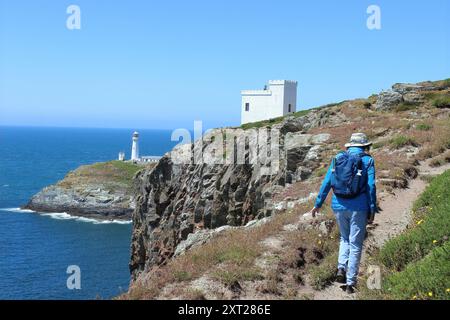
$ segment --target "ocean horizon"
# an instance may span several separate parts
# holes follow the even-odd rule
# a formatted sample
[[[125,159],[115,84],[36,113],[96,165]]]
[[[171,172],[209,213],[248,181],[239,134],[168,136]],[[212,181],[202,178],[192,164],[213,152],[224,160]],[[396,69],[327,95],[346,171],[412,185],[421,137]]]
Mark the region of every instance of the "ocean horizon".
[[[71,216],[64,212],[39,214],[30,210],[20,210],[33,195],[46,186],[53,184],[62,179],[70,171],[84,165],[117,159],[119,151],[124,151],[128,160],[131,153],[131,136],[134,129],[78,128],[51,127],[0,126],[0,218],[0,299],[109,299],[127,290],[130,279],[128,267],[132,226],[131,221],[104,221],[83,217]],[[178,142],[171,141],[172,130],[154,129],[139,129],[141,155],[150,155],[161,156],[172,149]],[[72,265],[79,266],[81,273],[81,289],[68,289],[66,283],[69,276],[67,268]]]

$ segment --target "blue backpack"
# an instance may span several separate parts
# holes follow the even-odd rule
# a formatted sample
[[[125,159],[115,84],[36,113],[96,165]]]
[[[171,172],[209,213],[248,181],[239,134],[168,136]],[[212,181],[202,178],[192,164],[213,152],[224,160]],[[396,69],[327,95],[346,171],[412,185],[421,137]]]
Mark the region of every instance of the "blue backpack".
[[[332,164],[331,186],[335,195],[344,198],[353,198],[364,192],[365,192],[368,179],[366,169],[364,171],[362,159],[365,156],[370,156],[367,154],[351,154],[347,152],[341,152],[333,159]]]

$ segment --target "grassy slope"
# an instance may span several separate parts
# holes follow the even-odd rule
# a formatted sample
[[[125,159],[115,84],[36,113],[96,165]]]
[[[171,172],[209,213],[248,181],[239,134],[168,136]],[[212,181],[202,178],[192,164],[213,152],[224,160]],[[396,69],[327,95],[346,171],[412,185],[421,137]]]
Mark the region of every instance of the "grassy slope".
[[[430,184],[414,205],[413,221],[410,227],[400,235],[388,241],[381,249],[376,258],[385,268],[385,272],[381,297],[389,299],[450,299],[450,244],[449,240],[450,232],[450,169],[441,175],[433,179]]]
[[[288,117],[295,117],[293,118],[304,116],[311,112],[313,110],[318,110],[326,108],[330,108],[336,106],[337,106],[341,103],[332,103],[326,105],[309,109],[301,110],[287,115],[266,120],[248,123],[241,125],[240,128],[245,130],[250,129],[256,129],[264,127],[270,127],[275,124],[281,123],[282,121]]]
[[[134,175],[144,167],[129,162],[115,161],[96,163],[95,164],[82,166],[68,174],[63,180],[58,183],[59,186],[66,188],[70,188],[87,184],[101,184],[105,186],[127,188],[131,188]]]

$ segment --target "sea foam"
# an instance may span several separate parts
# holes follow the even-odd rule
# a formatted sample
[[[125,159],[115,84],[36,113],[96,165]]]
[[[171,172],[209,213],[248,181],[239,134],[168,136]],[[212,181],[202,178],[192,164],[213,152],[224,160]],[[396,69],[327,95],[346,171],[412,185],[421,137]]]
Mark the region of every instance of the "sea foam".
[[[72,220],[96,224],[130,224],[133,222],[130,220],[119,220],[115,219],[111,220],[102,220],[90,218],[71,215],[65,212],[57,213],[40,213],[29,209],[13,208],[2,208],[1,210],[10,212],[23,213],[37,213],[44,216],[59,220]]]

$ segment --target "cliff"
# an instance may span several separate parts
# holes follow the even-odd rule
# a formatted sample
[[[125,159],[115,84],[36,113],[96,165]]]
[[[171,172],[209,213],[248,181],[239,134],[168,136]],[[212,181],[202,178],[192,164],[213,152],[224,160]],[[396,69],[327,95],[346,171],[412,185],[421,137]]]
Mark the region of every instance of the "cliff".
[[[136,201],[136,209],[133,215],[134,230],[132,240],[132,257],[130,268],[134,275],[155,265],[162,264],[173,255],[178,244],[196,230],[205,229],[214,229],[225,225],[242,226],[254,219],[260,219],[272,215],[272,196],[287,184],[300,179],[305,179],[321,164],[320,151],[327,149],[324,144],[330,138],[330,134],[320,134],[314,135],[301,133],[307,130],[325,123],[336,125],[346,120],[343,114],[328,117],[330,110],[315,110],[300,118],[293,117],[272,127],[282,133],[280,138],[278,168],[269,174],[262,172],[272,167],[270,161],[263,159],[254,164],[237,163],[237,142],[226,153],[214,155],[209,151],[217,150],[228,142],[242,139],[247,140],[247,145],[243,150],[242,159],[251,157],[248,145],[262,138],[250,130],[246,131],[239,129],[217,129],[206,135],[196,143],[177,147],[161,159],[154,169],[141,172],[137,177],[140,186]],[[174,163],[173,159],[186,158],[186,163]],[[271,138],[268,133],[264,138],[266,143]],[[203,150],[203,155],[196,156],[196,151]]]
[[[131,219],[131,214],[134,209],[134,187],[133,178],[138,171],[145,167],[126,162],[111,161],[108,162],[82,166],[75,170],[67,174],[65,178],[54,185],[48,186],[32,197],[25,208],[40,212],[65,212],[72,215],[83,216],[99,219]]]
[[[240,128],[226,128],[214,130],[192,144],[178,146],[162,158],[154,168],[141,171],[136,177],[137,186],[136,207],[132,215],[133,223],[130,269],[133,279],[128,298],[143,298],[198,297],[198,292],[213,298],[250,298],[274,295],[271,285],[286,293],[292,287],[305,286],[306,265],[321,265],[336,248],[333,219],[323,217],[310,229],[300,214],[309,207],[332,156],[342,148],[352,132],[365,132],[374,143],[371,153],[377,164],[377,186],[381,199],[408,185],[418,174],[417,166],[421,161],[432,158],[436,162],[445,162],[450,144],[450,80],[412,84],[395,84],[392,89],[365,99],[350,100],[296,113],[288,116],[246,125]],[[290,276],[299,277],[293,284],[283,276],[287,269]],[[275,253],[274,262],[266,256],[268,247]],[[319,270],[317,283],[313,281],[311,285],[319,284],[324,272]],[[225,296],[217,295],[219,291],[227,292]],[[315,237],[322,237],[318,243]]]

